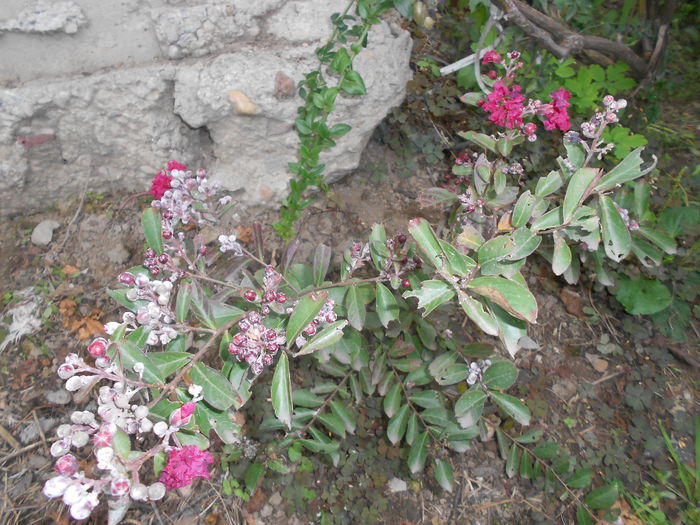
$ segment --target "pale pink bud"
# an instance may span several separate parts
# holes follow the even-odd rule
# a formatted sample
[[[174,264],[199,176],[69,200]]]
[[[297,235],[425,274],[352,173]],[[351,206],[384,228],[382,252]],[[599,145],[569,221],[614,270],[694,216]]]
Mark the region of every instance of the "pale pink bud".
[[[84,386],[82,376],[74,376],[69,378],[66,382],[65,388],[69,391],[76,391]]]
[[[62,456],[67,453],[70,449],[70,439],[65,438],[57,440],[53,443],[50,449],[50,452],[53,457],[57,457]]]
[[[153,431],[157,436],[162,437],[164,436],[168,429],[168,424],[165,424],[167,423],[161,421],[156,423],[153,428]]]
[[[76,520],[82,520],[87,519],[90,515],[92,510],[95,508],[96,504],[93,500],[92,495],[80,499],[80,501],[70,507],[70,513],[72,518]],[[96,498],[96,495],[93,496]]]
[[[131,489],[130,494],[131,498],[137,501],[142,501],[148,499],[148,489],[145,485],[140,483],[136,483]]]
[[[85,446],[88,442],[90,437],[88,433],[83,431],[77,431],[72,434],[72,444],[77,448],[81,448]]]
[[[56,476],[46,481],[43,488],[43,494],[48,498],[55,498],[59,497],[63,495],[67,487],[71,484],[71,480],[63,476]]]
[[[109,322],[104,325],[104,332],[108,335],[112,335],[117,329],[120,325],[120,323],[116,322]]]
[[[81,485],[74,483],[67,487],[63,495],[63,503],[70,506],[74,505],[78,503],[83,499],[85,495],[85,491]]]
[[[197,404],[193,402],[188,402],[183,404],[180,408],[175,410],[171,413],[170,420],[170,424],[173,426],[184,426],[189,422]]]
[[[57,460],[54,466],[55,471],[59,474],[63,476],[69,477],[76,473],[78,469],[78,461],[74,456],[70,454],[66,454]]]
[[[117,478],[112,481],[110,489],[111,491],[111,495],[118,497],[125,495],[129,493],[130,485],[130,481],[125,478]]]
[[[109,447],[112,442],[112,436],[109,434],[103,433],[99,433],[95,434],[93,439],[93,443],[95,447]]]
[[[71,377],[75,374],[75,369],[71,364],[64,363],[59,367],[57,371],[57,375],[62,379],[67,379]]]

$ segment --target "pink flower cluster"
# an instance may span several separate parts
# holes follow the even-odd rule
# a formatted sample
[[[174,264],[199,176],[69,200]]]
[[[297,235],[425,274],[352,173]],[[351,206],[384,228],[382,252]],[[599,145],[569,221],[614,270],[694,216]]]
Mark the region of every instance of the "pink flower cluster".
[[[545,114],[546,120],[543,122],[545,129],[550,130],[558,129],[565,132],[569,130],[571,126],[567,109],[570,105],[569,100],[572,94],[567,90],[561,88],[549,94],[552,99],[551,107],[551,111]]]
[[[181,448],[171,450],[168,457],[168,462],[161,472],[160,481],[165,485],[166,489],[171,490],[189,485],[195,478],[200,477],[209,480],[211,477],[207,467],[214,462],[214,458],[209,452],[200,450],[196,445],[187,445]]]
[[[494,91],[487,96],[487,101],[480,101],[480,106],[489,113],[489,120],[495,123],[499,126],[504,126],[508,129],[518,128],[523,125],[524,98],[521,92],[521,87],[516,84],[510,88],[504,84],[503,80],[498,80],[493,84]]]
[[[154,178],[151,183],[151,193],[157,200],[161,199],[167,190],[171,189],[171,184],[173,177],[164,171],[160,171]],[[169,172],[173,170],[180,170],[184,171],[188,169],[186,166],[176,161],[172,160],[167,163],[167,171]]]

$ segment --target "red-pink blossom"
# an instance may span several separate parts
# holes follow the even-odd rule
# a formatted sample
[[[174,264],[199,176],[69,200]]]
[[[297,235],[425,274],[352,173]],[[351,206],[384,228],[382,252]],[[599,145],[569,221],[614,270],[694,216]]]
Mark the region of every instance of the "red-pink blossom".
[[[487,96],[487,101],[481,107],[489,113],[489,120],[500,126],[504,126],[508,129],[520,127],[523,123],[522,116],[524,108],[523,104],[524,98],[521,93],[521,87],[516,84],[509,89],[500,79],[493,84],[494,91]]]
[[[482,58],[482,64],[484,65],[488,64],[492,62],[497,63],[502,63],[502,58],[499,53],[494,50],[488,50]]]
[[[214,458],[209,452],[200,450],[196,445],[187,445],[179,449],[174,449],[170,451],[168,458],[168,462],[162,471],[159,481],[163,483],[169,491],[178,488],[189,485],[195,477],[200,477],[208,480],[211,477],[207,467],[214,462]]]
[[[187,424],[195,410],[196,404],[195,402],[187,402],[177,409],[172,412],[169,419],[171,425],[176,426],[183,426]]]
[[[549,94],[552,98],[551,111],[545,114],[546,118],[543,124],[546,130],[551,130],[558,129],[565,132],[569,130],[571,126],[567,109],[571,104],[567,101],[571,98],[571,93],[564,89],[559,89]]]
[[[151,183],[151,194],[157,199],[161,199],[166,191],[170,189],[171,185],[172,177],[163,171],[160,171],[154,178]]]
[[[187,170],[187,166],[184,165],[174,160],[170,160],[167,165],[167,171],[178,170],[184,171]]]

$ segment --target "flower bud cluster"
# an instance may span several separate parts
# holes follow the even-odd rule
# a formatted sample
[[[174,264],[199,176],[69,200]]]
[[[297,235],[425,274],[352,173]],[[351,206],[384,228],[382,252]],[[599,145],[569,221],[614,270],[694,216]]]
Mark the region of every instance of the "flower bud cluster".
[[[218,236],[218,241],[220,245],[219,249],[222,253],[231,252],[232,255],[237,256],[243,256],[242,246],[237,241],[236,235],[232,234],[228,235],[223,234]]]
[[[103,338],[98,338],[89,343],[88,352],[97,359],[95,367],[90,366],[76,354],[69,354],[57,372],[61,378],[66,380],[66,387],[72,391],[92,386],[97,380],[105,379],[112,382],[112,386],[104,385],[99,389],[95,413],[86,410],[73,412],[70,424],[60,425],[57,429],[58,440],[51,445],[51,455],[57,459],[54,468],[57,475],[46,481],[42,492],[48,498],[61,498],[70,509],[71,518],[78,520],[86,519],[98,504],[101,495],[107,496],[109,508],[119,508],[128,505],[130,498],[139,501],[154,501],[163,498],[167,486],[161,480],[148,486],[139,482],[138,471],[143,462],[142,457],[149,457],[159,450],[174,450],[169,444],[170,437],[191,420],[197,401],[202,399],[202,386],[190,385],[189,392],[193,399],[172,412],[168,423],[159,422],[154,425],[148,417],[150,411],[146,405],[131,402],[142,387],[140,381],[136,382],[125,377],[119,367],[111,363],[107,355],[110,343]],[[151,450],[131,460],[118,454],[117,441],[127,439],[130,434],[141,438],[141,434],[152,431],[163,440]],[[81,469],[78,460],[70,451],[87,445],[92,441],[97,470],[104,471],[98,479],[89,478]],[[140,378],[144,370],[143,364],[137,363],[132,367]],[[203,469],[199,468],[194,474],[204,476]]]
[[[596,139],[600,137],[603,128],[608,124],[619,122],[618,112],[627,106],[627,101],[624,99],[615,100],[610,94],[603,98],[604,110],[595,114],[590,120],[581,124],[581,130],[583,135],[588,138],[592,138]]]
[[[126,298],[131,301],[147,300],[148,304],[139,307],[135,315],[127,312],[124,316],[124,321],[132,327],[146,326],[149,330],[147,344],[152,345],[160,344],[165,345],[177,337],[178,333],[172,326],[175,316],[169,306],[173,284],[172,280],[152,280],[147,274],[139,274],[135,275],[125,272],[119,275],[120,283],[134,287],[127,291]]]
[[[485,359],[487,360],[479,360],[475,362],[470,363],[469,368],[469,374],[467,380],[467,384],[471,386],[482,379],[483,373],[488,369],[491,364],[491,360]]]
[[[268,366],[273,362],[274,356],[286,343],[286,335],[284,330],[276,330],[268,328],[264,325],[264,315],[254,311],[248,313],[246,317],[237,323],[239,332],[234,335],[228,349],[239,361],[247,363],[253,372],[257,376]]]
[[[629,217],[629,211],[626,209],[616,205],[617,210],[623,220],[625,225],[629,231],[637,231],[640,227],[637,221],[634,220]]]
[[[197,170],[194,174],[178,163],[176,168],[169,170],[169,188],[164,190],[161,196],[152,202],[152,206],[161,211],[162,234],[164,239],[169,239],[173,237],[174,229],[178,223],[185,225],[192,223],[200,225],[210,222],[215,213],[215,206],[229,203],[228,199],[219,200],[215,199],[215,194],[220,190],[220,184],[216,182],[210,182],[204,170]]]
[[[370,260],[370,250],[369,243],[362,244],[354,241],[349,253],[347,251],[345,255],[346,271],[349,278],[355,271],[364,266],[365,263]]]

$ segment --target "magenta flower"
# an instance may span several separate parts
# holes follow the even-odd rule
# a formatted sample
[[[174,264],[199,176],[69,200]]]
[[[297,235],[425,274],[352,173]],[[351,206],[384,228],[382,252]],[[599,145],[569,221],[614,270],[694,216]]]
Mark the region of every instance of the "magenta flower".
[[[163,171],[160,171],[154,178],[151,183],[151,194],[157,199],[161,199],[166,191],[170,189],[171,185],[172,177]]]
[[[486,52],[482,58],[482,65],[486,65],[492,62],[497,63],[502,63],[502,58],[499,53],[494,50],[490,50]]]
[[[489,120],[495,123],[499,126],[504,126],[508,129],[512,129],[523,125],[522,115],[524,108],[523,104],[524,98],[521,93],[521,87],[516,84],[509,88],[500,80],[495,82],[493,87],[494,91],[487,96],[487,102],[483,103],[481,107],[489,113]]]
[[[571,93],[564,89],[558,89],[550,94],[552,100],[551,111],[545,114],[546,118],[543,124],[546,130],[551,130],[558,129],[565,132],[569,130],[571,126],[567,109],[571,104],[567,101],[571,98]]]
[[[167,171],[178,170],[183,171],[187,170],[187,166],[184,165],[174,160],[170,160],[167,165]]]
[[[187,445],[179,449],[174,449],[170,451],[168,458],[168,462],[162,471],[159,481],[163,483],[168,491],[189,485],[194,478],[200,477],[209,480],[211,477],[207,467],[214,462],[214,458],[209,452],[200,450],[196,445]]]

